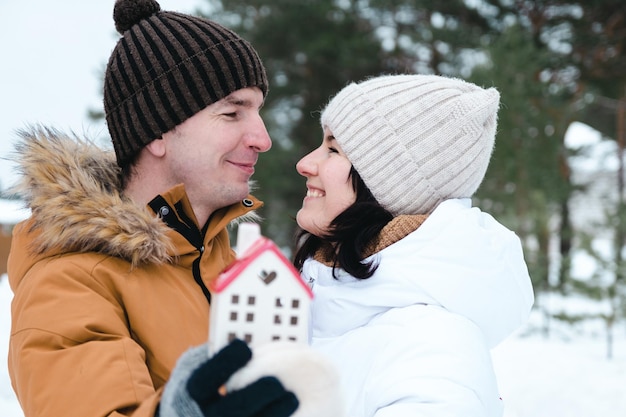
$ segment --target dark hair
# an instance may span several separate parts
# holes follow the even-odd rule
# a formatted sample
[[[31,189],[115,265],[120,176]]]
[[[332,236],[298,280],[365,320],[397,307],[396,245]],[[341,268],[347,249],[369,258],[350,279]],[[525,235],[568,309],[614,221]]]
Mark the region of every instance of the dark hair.
[[[393,218],[392,214],[378,203],[353,166],[349,173],[356,196],[355,202],[331,221],[328,232],[323,236],[319,237],[301,229],[297,234],[296,244],[297,248],[294,258],[295,268],[301,271],[305,260],[315,254],[318,250],[322,250],[329,255],[333,265],[333,276],[336,277],[335,269],[340,268],[356,278],[363,279],[371,277],[376,270],[378,266],[374,261],[364,262],[363,257],[365,251],[388,222]]]

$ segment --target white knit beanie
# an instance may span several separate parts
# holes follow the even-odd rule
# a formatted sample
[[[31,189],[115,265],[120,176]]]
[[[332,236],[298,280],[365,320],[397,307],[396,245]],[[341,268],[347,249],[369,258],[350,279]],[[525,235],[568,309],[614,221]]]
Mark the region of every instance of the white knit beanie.
[[[321,118],[322,127],[329,128],[350,161],[378,202],[395,216],[402,214],[425,214],[430,212],[441,202],[450,198],[471,197],[480,185],[487,169],[494,144],[499,104],[499,92],[494,88],[484,89],[463,80],[432,75],[384,75],[348,85],[331,100],[322,113]]]

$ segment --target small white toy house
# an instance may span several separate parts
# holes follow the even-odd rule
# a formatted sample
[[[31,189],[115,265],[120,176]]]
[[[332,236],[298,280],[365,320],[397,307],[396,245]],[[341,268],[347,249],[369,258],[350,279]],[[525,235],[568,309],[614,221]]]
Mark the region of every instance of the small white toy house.
[[[274,341],[289,341],[307,343],[308,333],[309,308],[313,295],[310,289],[293,266],[284,256],[272,241],[253,232],[253,238],[247,237],[252,241],[242,245],[240,237],[237,244],[239,251],[237,260],[224,271],[211,286],[212,298],[210,315],[209,348],[213,354],[235,338],[243,340],[252,346]],[[243,223],[240,227],[239,238],[241,234]]]

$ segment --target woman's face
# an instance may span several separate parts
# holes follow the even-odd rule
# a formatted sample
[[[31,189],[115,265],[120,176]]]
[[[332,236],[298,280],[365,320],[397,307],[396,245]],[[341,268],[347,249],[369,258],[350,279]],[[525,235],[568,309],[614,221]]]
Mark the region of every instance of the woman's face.
[[[350,177],[351,164],[328,128],[325,128],[323,140],[321,146],[306,155],[295,165],[299,174],[307,178],[306,184],[307,192],[304,198],[302,207],[298,212],[296,218],[298,225],[303,229],[316,236],[321,236],[326,233],[332,220],[355,202],[356,196]]]

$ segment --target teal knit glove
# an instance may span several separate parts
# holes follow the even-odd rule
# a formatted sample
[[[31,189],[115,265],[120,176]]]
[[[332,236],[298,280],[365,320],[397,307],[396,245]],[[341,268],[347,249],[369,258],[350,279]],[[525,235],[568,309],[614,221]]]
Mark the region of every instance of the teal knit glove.
[[[187,350],[178,361],[164,390],[158,413],[159,417],[287,417],[292,415],[300,404],[294,394],[286,390],[276,377],[263,377],[238,390],[221,395],[218,390],[235,372],[246,365],[253,355],[247,344],[239,340],[235,340],[209,359],[207,344]]]

